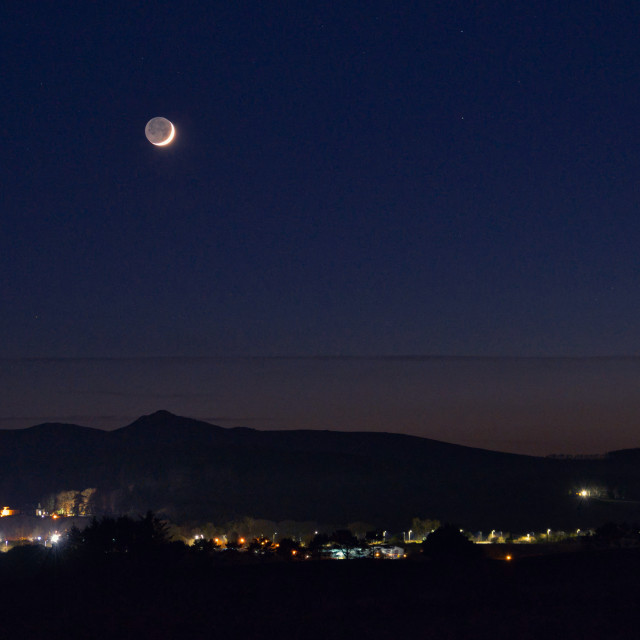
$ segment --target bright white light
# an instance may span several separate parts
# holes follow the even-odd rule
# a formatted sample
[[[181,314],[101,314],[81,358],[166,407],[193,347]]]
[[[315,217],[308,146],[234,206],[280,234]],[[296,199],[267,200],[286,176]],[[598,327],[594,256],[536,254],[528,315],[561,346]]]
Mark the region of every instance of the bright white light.
[[[60,539],[60,534],[56,534],[58,533],[51,535],[51,542],[54,543],[58,543]]]

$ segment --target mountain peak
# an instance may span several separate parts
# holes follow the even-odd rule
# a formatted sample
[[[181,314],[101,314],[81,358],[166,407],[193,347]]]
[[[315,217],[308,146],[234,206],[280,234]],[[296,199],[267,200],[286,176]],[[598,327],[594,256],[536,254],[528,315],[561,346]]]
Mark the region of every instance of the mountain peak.
[[[196,433],[209,439],[214,432],[225,431],[221,428],[206,422],[174,414],[166,410],[159,410],[153,413],[141,416],[130,424],[114,431],[122,436],[136,434],[141,437],[152,434],[166,443],[182,441],[187,433],[194,437]]]
[[[162,409],[146,415],[142,415],[128,426],[141,425],[173,425],[179,423],[193,421],[192,419],[176,415],[167,410]]]
[[[141,416],[140,420],[144,418],[150,420],[165,420],[179,418],[176,414],[174,414],[167,410],[161,409],[151,414],[142,416]]]

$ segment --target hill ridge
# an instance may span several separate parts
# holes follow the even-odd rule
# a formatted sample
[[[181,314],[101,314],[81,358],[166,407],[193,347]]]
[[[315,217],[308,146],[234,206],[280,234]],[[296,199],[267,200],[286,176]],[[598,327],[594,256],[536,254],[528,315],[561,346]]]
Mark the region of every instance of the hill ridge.
[[[559,460],[485,450],[408,435],[385,432],[350,432],[326,430],[279,430],[265,431],[222,427],[160,409],[112,431],[49,422],[25,430],[0,431],[0,500],[12,506],[34,505],[61,491],[95,488],[95,512],[145,513],[149,508],[175,519],[210,522],[244,516],[269,519],[346,523],[358,520],[387,528],[404,526],[413,517],[428,517],[457,522],[470,528],[533,530],[537,528],[585,528],[620,518],[631,521],[640,519],[640,510],[630,503],[640,499],[640,470],[635,453],[596,460]],[[610,496],[611,500],[580,500],[576,492],[584,487],[598,487],[598,496]]]

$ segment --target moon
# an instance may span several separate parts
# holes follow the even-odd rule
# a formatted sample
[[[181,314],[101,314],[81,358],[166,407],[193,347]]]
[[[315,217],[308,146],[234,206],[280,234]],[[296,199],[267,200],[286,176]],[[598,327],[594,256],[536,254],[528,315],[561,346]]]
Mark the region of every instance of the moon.
[[[146,125],[145,130],[145,134],[150,143],[156,146],[165,146],[171,143],[175,136],[175,127],[169,120],[163,117],[153,117]]]

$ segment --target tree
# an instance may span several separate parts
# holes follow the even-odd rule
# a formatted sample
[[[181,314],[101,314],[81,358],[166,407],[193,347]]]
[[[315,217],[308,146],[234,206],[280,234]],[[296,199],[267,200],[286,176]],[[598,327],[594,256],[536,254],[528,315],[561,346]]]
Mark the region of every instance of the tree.
[[[67,532],[64,544],[66,551],[74,552],[81,548],[84,541],[83,534],[77,526],[73,525]]]
[[[85,516],[90,515],[93,511],[96,488],[87,488],[81,492],[74,489],[62,491],[55,495],[53,499],[53,506],[51,498],[44,500],[48,511],[54,511],[60,515],[69,516]]]
[[[435,559],[448,560],[468,560],[479,556],[479,552],[477,548],[464,534],[459,527],[451,524],[445,524],[429,535],[421,545],[423,554],[428,557]]]
[[[55,510],[59,515],[68,516],[76,515],[78,491],[76,490],[66,490],[58,493],[55,498]]]
[[[248,548],[249,552],[260,556],[264,556],[271,552],[272,548],[271,541],[267,538],[263,536],[252,539],[250,543]]]
[[[148,511],[145,516],[141,518],[137,528],[138,542],[146,547],[159,547],[169,542],[169,531],[167,523],[156,516],[152,511]]]
[[[106,554],[123,553],[137,555],[143,555],[157,550],[168,544],[169,538],[167,525],[150,511],[145,516],[135,520],[127,516],[122,516],[116,519],[109,517],[104,517],[99,520],[94,517],[89,525],[82,532],[73,527],[67,537],[68,551],[78,551],[101,555]]]
[[[352,532],[353,532],[356,537],[360,539],[364,539],[367,532],[372,530],[374,528],[371,524],[363,522],[352,522],[347,525],[347,529]]]
[[[352,556],[354,549],[359,547],[360,545],[358,540],[349,529],[341,529],[334,532],[331,537],[331,541],[333,542],[333,548],[342,551],[345,559],[349,559]]]
[[[87,488],[78,494],[77,505],[77,514],[81,516],[86,516],[91,515],[94,511],[94,504],[93,506],[94,495],[96,492],[96,488]]]
[[[231,539],[233,540],[228,540],[226,544],[226,549],[228,552],[232,552],[236,551],[242,546],[237,539],[235,540]]]
[[[621,523],[607,522],[595,530],[595,535],[591,543],[601,547],[612,547],[635,546],[640,545],[640,535],[638,531],[639,528],[637,524],[631,525],[627,523]]]
[[[421,519],[417,517],[413,517],[411,526],[412,534],[412,540],[422,540],[426,539],[428,535],[438,529],[441,525],[440,521],[436,519]]]
[[[300,548],[299,544],[290,538],[283,538],[276,546],[276,553],[278,556],[287,560],[291,560],[295,559],[299,556],[300,552]]]
[[[330,537],[323,533],[315,534],[315,535],[309,543],[308,548],[310,553],[312,557],[317,558],[322,557],[323,552],[325,548],[330,544]]]
[[[206,539],[202,538],[195,541],[191,548],[194,552],[201,553],[211,554],[215,551],[216,547],[215,543],[210,539]]]

